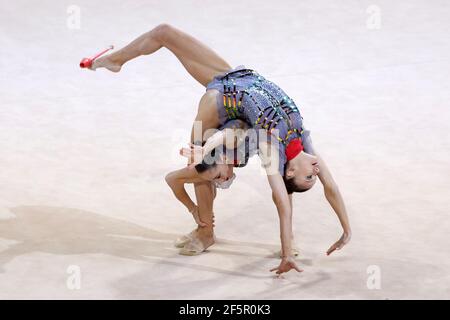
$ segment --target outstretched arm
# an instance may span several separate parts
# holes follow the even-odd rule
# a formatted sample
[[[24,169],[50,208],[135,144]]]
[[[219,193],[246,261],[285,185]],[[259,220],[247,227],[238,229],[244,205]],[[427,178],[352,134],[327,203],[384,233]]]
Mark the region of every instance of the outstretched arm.
[[[193,216],[196,222],[200,226],[206,226],[206,224],[200,220],[199,215],[198,208],[196,204],[192,201],[185,189],[184,184],[189,183],[201,182],[203,181],[199,176],[195,168],[191,167],[186,167],[179,170],[173,171],[166,175],[165,179],[167,183],[172,190],[175,196],[188,210]]]
[[[270,270],[271,271],[275,271],[279,275],[292,269],[294,269],[299,272],[303,271],[296,264],[291,254],[292,229],[292,207],[290,198],[288,194],[282,177],[278,171],[278,150],[271,144],[261,141],[259,144],[260,157],[267,174],[269,184],[272,190],[272,197],[277,209],[280,222],[280,234],[282,253],[282,260],[279,266]]]
[[[291,252],[291,245],[292,223],[292,208],[289,199],[282,177],[278,174],[279,175],[269,175],[268,178],[269,184],[272,190],[273,199],[277,209],[280,222],[280,236],[282,251],[282,257],[289,257]]]
[[[299,272],[303,272],[296,264],[292,255],[292,207],[282,176],[278,173],[276,174],[268,175],[268,179],[272,190],[272,196],[278,212],[280,223],[280,235],[282,252],[281,254],[282,260],[279,266],[270,270],[271,271],[275,271],[279,275],[292,269],[294,269]]]
[[[339,240],[330,247],[327,251],[327,255],[330,255],[333,251],[341,249],[345,245],[350,241],[351,235],[351,230],[346,208],[338,187],[333,178],[330,171],[326,165],[323,159],[316,153],[319,161],[320,172],[318,176],[322,184],[323,184],[325,197],[337,215],[341,225],[343,229],[343,234]]]

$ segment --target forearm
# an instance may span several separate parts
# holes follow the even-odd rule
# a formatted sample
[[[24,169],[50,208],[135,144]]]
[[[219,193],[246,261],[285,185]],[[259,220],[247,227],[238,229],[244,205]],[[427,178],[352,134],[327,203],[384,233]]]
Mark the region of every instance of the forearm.
[[[212,150],[221,145],[225,145],[228,149],[232,149],[236,148],[240,146],[244,140],[246,136],[246,131],[241,128],[236,128],[228,128],[217,132],[209,138],[206,142],[204,146],[204,153],[209,154]]]
[[[195,207],[195,204],[191,199],[186,191],[184,187],[184,183],[179,182],[175,180],[166,179],[169,186],[172,189],[173,193],[178,200],[190,211]]]
[[[289,197],[286,190],[283,180],[282,176],[279,174],[268,174],[268,179],[270,186],[272,190],[272,198],[277,209],[278,214],[280,222],[280,237],[283,257],[289,257],[291,253],[292,223],[292,208]]]
[[[225,135],[223,131],[218,131],[207,140],[204,146],[204,155],[206,155],[208,154],[217,147],[224,144]]]
[[[290,256],[292,247],[292,205],[290,197],[287,201],[282,201],[278,200],[276,196],[272,193],[272,198],[277,208],[280,224],[280,234],[282,257],[286,257]]]
[[[337,215],[341,225],[345,233],[351,233],[351,230],[346,208],[343,199],[337,186],[332,187],[334,188],[325,188],[325,196],[327,200]]]
[[[280,236],[282,253],[282,257],[287,257],[291,255],[292,250],[292,246],[291,242],[292,238],[292,215],[290,211],[288,210],[284,210],[280,212],[279,211],[280,227]]]

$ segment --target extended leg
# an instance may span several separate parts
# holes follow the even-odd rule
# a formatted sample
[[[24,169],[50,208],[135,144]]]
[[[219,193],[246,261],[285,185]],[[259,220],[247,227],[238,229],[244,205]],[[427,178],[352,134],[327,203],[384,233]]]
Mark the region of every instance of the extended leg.
[[[105,67],[112,71],[116,72],[120,71],[121,67],[128,61],[142,55],[148,55],[164,47],[171,51],[177,57],[188,72],[192,76],[205,87],[211,81],[216,74],[227,71],[232,68],[228,63],[210,48],[192,36],[168,24],[161,24],[153,29],[143,34],[123,48],[109,55],[100,58],[94,61],[92,68]]]

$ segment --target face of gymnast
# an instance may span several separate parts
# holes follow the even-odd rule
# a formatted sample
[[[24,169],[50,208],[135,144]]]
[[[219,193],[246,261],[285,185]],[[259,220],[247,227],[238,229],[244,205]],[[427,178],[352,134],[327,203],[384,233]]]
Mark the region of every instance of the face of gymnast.
[[[228,164],[220,162],[216,162],[215,164],[206,166],[202,165],[196,165],[196,169],[199,175],[202,179],[214,182],[220,184],[224,183],[230,180],[233,176],[233,170],[234,166],[232,164]]]
[[[314,155],[309,154],[303,151],[294,158],[287,163],[286,168],[284,180],[288,193],[297,192],[303,192],[308,190],[314,185],[317,180],[317,176],[320,171],[318,163],[318,158]]]

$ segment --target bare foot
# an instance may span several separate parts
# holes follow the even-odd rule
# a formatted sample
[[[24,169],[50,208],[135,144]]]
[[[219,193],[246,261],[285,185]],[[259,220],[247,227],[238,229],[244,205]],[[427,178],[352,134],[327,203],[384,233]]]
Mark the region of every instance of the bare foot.
[[[109,71],[117,73],[121,70],[121,66],[120,64],[115,62],[111,59],[109,55],[108,56],[100,57],[93,61],[92,65],[90,69],[94,71],[98,68],[103,68],[101,67],[108,69]]]

